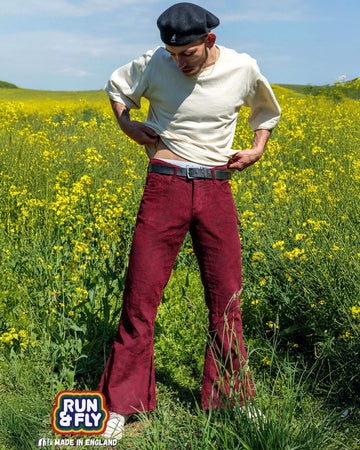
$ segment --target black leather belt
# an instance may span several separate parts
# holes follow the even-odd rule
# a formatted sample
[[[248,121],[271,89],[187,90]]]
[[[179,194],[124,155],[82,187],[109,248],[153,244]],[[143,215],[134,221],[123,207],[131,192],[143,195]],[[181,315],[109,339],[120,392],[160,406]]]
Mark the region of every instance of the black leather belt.
[[[189,179],[212,179],[213,177],[212,172],[214,172],[215,179],[220,180],[227,180],[231,178],[232,172],[225,169],[216,169],[212,171],[211,169],[199,167],[199,168],[194,167],[190,167],[166,166],[168,165],[150,163],[149,165],[148,172],[157,173],[167,175],[174,175],[176,168],[177,168],[176,176],[185,177]]]

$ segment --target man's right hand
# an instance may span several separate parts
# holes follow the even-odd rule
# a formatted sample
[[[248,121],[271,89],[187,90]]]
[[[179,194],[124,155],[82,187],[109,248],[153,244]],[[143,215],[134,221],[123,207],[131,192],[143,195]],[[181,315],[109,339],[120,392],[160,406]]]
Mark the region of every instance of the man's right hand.
[[[120,125],[123,132],[132,139],[140,145],[144,145],[149,144],[156,145],[159,140],[159,136],[151,129],[141,122],[137,121],[133,121],[129,120],[126,124]]]
[[[159,136],[151,129],[141,122],[131,120],[129,110],[124,104],[110,100],[112,108],[117,119],[121,129],[125,134],[136,142],[140,145],[144,145],[148,144],[155,145],[159,142]]]

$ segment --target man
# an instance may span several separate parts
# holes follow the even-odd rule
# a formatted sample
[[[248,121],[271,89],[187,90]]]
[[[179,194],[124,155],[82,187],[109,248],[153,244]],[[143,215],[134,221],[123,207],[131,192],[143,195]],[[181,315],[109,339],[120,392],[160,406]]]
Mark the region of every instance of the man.
[[[241,402],[253,395],[252,381],[244,367],[246,359],[239,304],[241,287],[241,251],[236,210],[228,180],[234,170],[243,170],[260,159],[271,132],[280,118],[280,108],[267,81],[260,73],[255,61],[248,56],[215,44],[216,36],[210,31],[219,24],[219,19],[208,11],[192,3],[178,3],[167,9],[156,21],[166,48],[158,47],[114,72],[106,87],[116,117],[123,132],[140,145],[144,145],[150,160],[149,169],[135,229],[123,299],[123,307],[118,330],[113,347],[100,383],[100,389],[105,395],[110,415],[105,437],[121,437],[127,416],[139,410],[150,410],[156,408],[153,345],[154,322],[164,287],[168,281],[177,254],[188,230],[191,234],[194,251],[198,259],[209,315],[209,331],[211,338],[206,350],[202,388],[201,407],[207,409],[223,405],[224,397],[234,401],[234,395],[238,395]],[[239,110],[242,105],[251,107],[249,122],[254,131],[253,148],[239,151],[231,149]],[[150,102],[147,122],[143,123],[131,120],[129,110],[139,108],[142,96]]]

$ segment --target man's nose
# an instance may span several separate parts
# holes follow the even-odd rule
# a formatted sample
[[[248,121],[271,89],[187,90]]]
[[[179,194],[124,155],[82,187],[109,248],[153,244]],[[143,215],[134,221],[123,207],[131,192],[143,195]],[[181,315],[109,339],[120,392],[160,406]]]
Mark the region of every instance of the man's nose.
[[[177,59],[177,64],[179,69],[181,69],[186,66],[186,63],[185,58],[179,55]]]

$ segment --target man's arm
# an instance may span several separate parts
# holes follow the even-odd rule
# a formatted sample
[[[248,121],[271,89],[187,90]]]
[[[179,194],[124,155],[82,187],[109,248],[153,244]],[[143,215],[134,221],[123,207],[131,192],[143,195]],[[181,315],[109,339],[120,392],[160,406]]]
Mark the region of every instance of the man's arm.
[[[156,145],[160,137],[152,130],[141,122],[132,120],[130,118],[130,113],[128,108],[124,104],[110,100],[113,111],[122,131],[129,137],[140,145],[151,144]]]
[[[271,130],[263,129],[255,130],[254,135],[253,144],[251,149],[245,149],[238,152],[232,156],[228,163],[228,168],[237,170],[241,171],[253,164],[260,159],[263,153],[268,140],[271,134]]]

